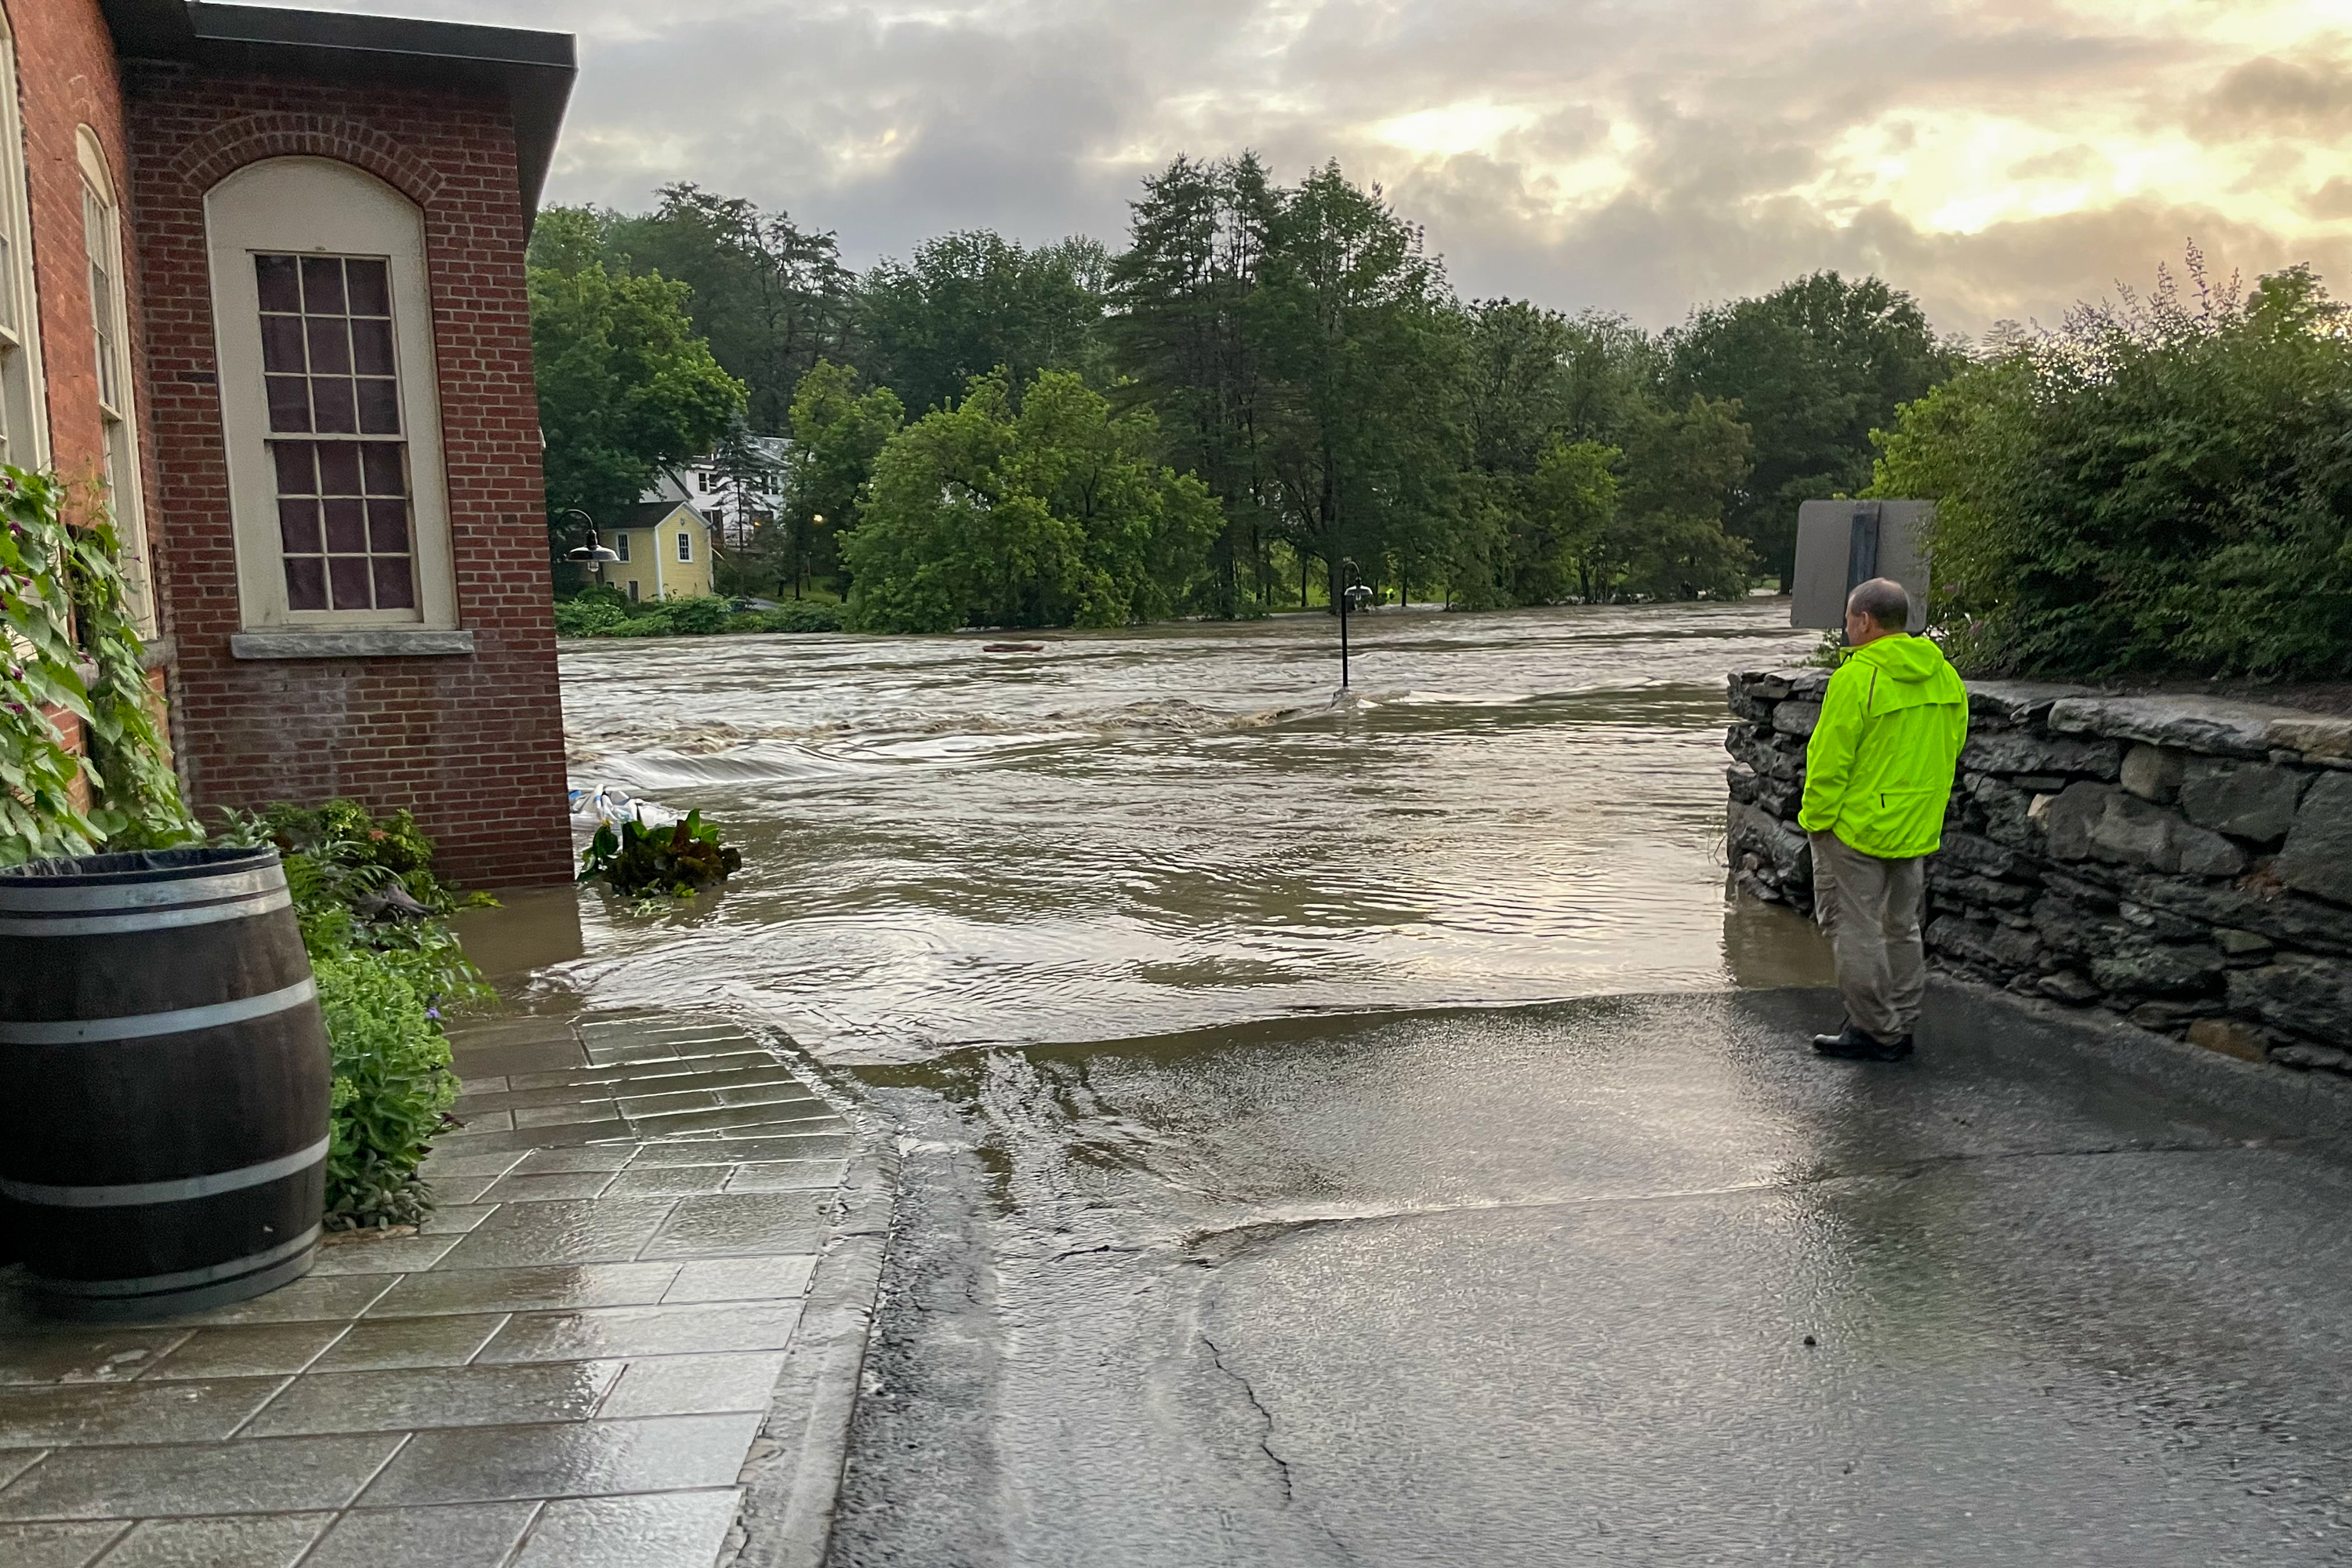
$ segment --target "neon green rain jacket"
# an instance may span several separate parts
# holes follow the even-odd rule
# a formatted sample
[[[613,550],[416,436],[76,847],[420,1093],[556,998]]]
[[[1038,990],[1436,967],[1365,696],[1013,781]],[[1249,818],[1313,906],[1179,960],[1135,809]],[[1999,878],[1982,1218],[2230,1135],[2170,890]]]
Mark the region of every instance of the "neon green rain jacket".
[[[1954,781],[1957,757],[1966,739],[1968,706],[1965,687],[1938,647],[1924,637],[1891,634],[1855,649],[1829,682],[1821,718],[1808,745],[1806,779],[1800,824],[1808,832],[1830,831],[1853,850],[1882,858],[1908,858],[1936,852]]]

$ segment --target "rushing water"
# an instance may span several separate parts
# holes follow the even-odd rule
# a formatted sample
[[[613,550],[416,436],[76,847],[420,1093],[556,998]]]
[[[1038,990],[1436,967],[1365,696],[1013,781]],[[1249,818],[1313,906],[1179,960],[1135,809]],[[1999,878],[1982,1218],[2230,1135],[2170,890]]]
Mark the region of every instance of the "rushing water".
[[[1336,627],[1328,617],[1042,637],[1039,652],[987,652],[984,638],[732,637],[565,645],[562,684],[574,783],[610,783],[721,821],[747,863],[724,890],[675,910],[646,911],[592,892],[582,899],[585,956],[541,971],[535,984],[605,1005],[704,1001],[759,1009],[836,1060],[904,1061],[969,1042],[1109,1040],[1295,1013],[1452,1005],[1819,978],[1819,948],[1794,919],[1726,903],[1722,858],[1722,679],[1727,668],[1800,657],[1811,639],[1788,628],[1782,603],[1577,609],[1481,616],[1380,612],[1357,622],[1353,697],[1336,700]]]

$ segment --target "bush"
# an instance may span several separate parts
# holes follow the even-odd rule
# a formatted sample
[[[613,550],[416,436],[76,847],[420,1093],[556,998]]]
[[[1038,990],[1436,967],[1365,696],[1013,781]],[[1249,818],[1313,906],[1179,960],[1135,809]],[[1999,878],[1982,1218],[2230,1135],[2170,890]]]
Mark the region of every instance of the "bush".
[[[583,858],[582,881],[603,880],[614,891],[626,895],[667,894],[684,899],[726,878],[741,866],[740,850],[721,846],[718,826],[703,822],[698,809],[672,826],[650,828],[635,820],[600,825]]]
[[[357,802],[338,799],[312,808],[277,804],[249,814],[230,813],[216,843],[275,846],[281,852],[330,1039],[334,1076],[325,1221],[331,1229],[413,1223],[430,1206],[431,1194],[415,1173],[458,1088],[439,1013],[444,1006],[486,997],[489,991],[439,914],[486,898],[463,899],[436,878],[431,868],[433,846],[404,809],[376,818]]]
[[[313,954],[313,968],[331,1045],[333,1083],[325,1218],[331,1229],[415,1223],[429,1205],[430,1196],[415,1174],[458,1089],[447,1041],[417,988],[393,956],[361,946]]]
[[[835,633],[845,629],[841,605],[796,600],[772,610],[741,612],[730,616],[721,630],[731,633]]]
[[[604,597],[591,597],[585,594],[554,605],[554,620],[558,636],[565,637],[583,637],[608,634],[630,619],[625,606]]]
[[[1935,499],[1933,619],[1951,627],[1954,656],[1969,673],[2051,677],[2245,676],[2285,681],[2352,676],[2352,323],[2305,268],[2266,277],[2251,295],[2207,287],[2192,250],[2193,307],[2166,279],[2151,299],[2073,313],[2064,327],[1977,365],[1901,412],[1895,431],[1884,433],[1873,494]]]

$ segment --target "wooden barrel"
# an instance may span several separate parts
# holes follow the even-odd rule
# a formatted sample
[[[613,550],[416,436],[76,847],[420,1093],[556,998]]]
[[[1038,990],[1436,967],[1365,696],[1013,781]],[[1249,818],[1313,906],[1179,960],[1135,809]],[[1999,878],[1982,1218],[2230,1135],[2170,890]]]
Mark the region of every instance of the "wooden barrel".
[[[192,848],[42,860],[0,873],[0,1184],[31,1281],[48,1307],[76,1317],[119,1319],[173,1313],[261,1294],[308,1271],[320,1234],[331,1079],[327,1038],[281,864],[275,849]]]

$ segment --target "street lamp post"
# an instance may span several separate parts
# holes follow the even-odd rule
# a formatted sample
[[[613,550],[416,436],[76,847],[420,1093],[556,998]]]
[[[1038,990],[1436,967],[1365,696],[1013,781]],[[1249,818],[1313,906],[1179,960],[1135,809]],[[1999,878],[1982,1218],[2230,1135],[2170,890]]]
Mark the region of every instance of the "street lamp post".
[[[1361,610],[1371,598],[1371,590],[1358,580],[1358,567],[1352,560],[1343,558],[1339,563],[1339,575],[1342,584],[1339,595],[1339,611],[1340,622],[1342,664],[1342,691],[1349,688],[1349,622],[1351,614]]]
[[[570,519],[576,518],[587,528],[588,543],[568,551],[565,558],[573,562],[593,566],[596,581],[601,586],[604,582],[604,568],[607,563],[619,561],[618,553],[602,544],[593,518],[580,508],[568,508],[558,515]]]

